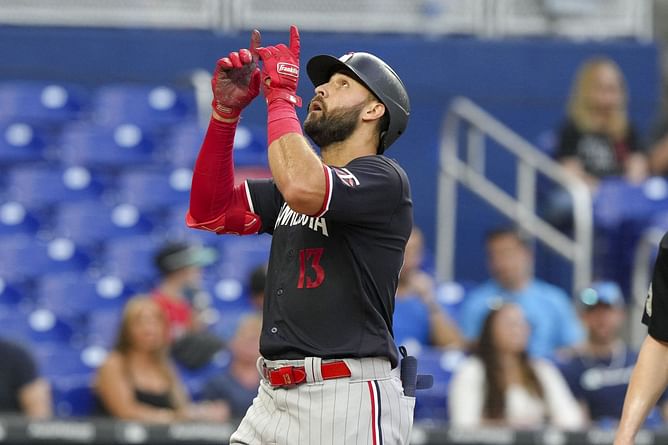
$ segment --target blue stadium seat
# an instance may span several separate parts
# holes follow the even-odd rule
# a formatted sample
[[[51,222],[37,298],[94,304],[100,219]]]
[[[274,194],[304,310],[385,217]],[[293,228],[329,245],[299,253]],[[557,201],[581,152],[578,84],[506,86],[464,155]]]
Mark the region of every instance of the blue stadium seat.
[[[102,363],[108,353],[108,349],[97,346],[88,346],[80,348],[68,347],[50,347],[53,345],[39,345],[35,354],[44,374],[51,383],[54,409],[56,417],[78,417],[96,415],[96,402],[92,386],[95,371]]]
[[[419,390],[416,395],[415,419],[438,422],[442,422],[448,420],[447,402],[448,386],[454,371],[458,365],[464,358],[464,353],[458,350],[444,350],[436,348],[431,348],[423,347],[420,351],[414,354],[418,360],[418,373],[433,375],[434,380],[434,384],[432,388],[424,390]],[[408,351],[410,355],[412,351]]]
[[[649,226],[659,228],[659,229],[668,231],[668,210],[661,212],[659,212],[652,217],[650,221]]]
[[[97,403],[91,383],[92,376],[80,376],[60,376],[51,379],[52,395],[55,415],[62,418],[67,417],[87,417],[92,415],[96,415]]]
[[[193,168],[207,129],[201,127],[198,121],[193,120],[176,126],[170,132],[165,141],[166,153],[170,163],[175,167],[182,167]],[[266,131],[261,127],[251,125],[239,124],[235,135],[234,146],[234,162],[237,167],[261,167],[266,168],[268,164]]]
[[[236,328],[236,320],[243,314],[253,310],[246,287],[247,286],[248,277],[230,278],[221,278],[216,270],[209,270],[205,272],[204,288],[210,293],[211,305],[217,312],[218,319],[216,323],[216,331],[222,336],[226,338],[230,337],[234,332]]]
[[[134,124],[123,124],[113,127],[105,127],[84,123],[76,123],[64,129],[60,141],[61,158],[67,165],[78,165],[93,168],[105,169],[127,167],[144,164],[155,163],[153,155],[154,145],[154,138],[149,132]]]
[[[237,167],[264,167],[268,166],[267,149],[267,138],[265,128],[249,125],[239,125],[235,134],[234,147],[234,162]]]
[[[29,344],[31,340],[31,332],[26,313],[15,311],[2,311],[0,314],[0,337],[24,344]]]
[[[85,376],[90,376],[100,364],[106,353],[106,349],[98,347],[76,347],[68,344],[50,343],[35,343],[31,348],[34,357],[40,368],[42,374],[49,379],[60,377]]]
[[[106,245],[102,257],[102,269],[105,274],[119,278],[124,285],[145,283],[146,286],[150,286],[151,282],[157,277],[157,270],[152,259],[160,246],[160,241],[149,237],[139,236],[133,236],[131,237],[121,238],[114,240]]]
[[[13,311],[9,313],[4,313],[0,315],[0,336],[33,345],[36,343],[41,343],[56,344],[60,347],[77,338],[74,334],[77,327],[59,318],[52,312],[46,309],[38,308],[26,314],[18,311]]]
[[[668,208],[668,182],[665,178],[653,177],[640,184],[631,184],[621,178],[613,178],[602,181],[594,200],[594,221],[596,229],[596,239],[594,264],[599,270],[595,271],[598,276],[616,280],[622,288],[625,295],[629,294],[630,285],[628,272],[631,268],[632,256],[627,254],[635,249],[636,244],[644,230],[648,227],[653,218]]]
[[[130,204],[121,204],[113,206],[97,201],[90,200],[80,202],[62,203],[55,211],[53,232],[58,236],[68,237],[78,244],[84,246],[93,246],[105,241],[121,237],[137,235],[146,235],[154,228],[149,216],[141,213],[138,208]]]
[[[245,284],[250,273],[255,267],[268,261],[271,244],[271,236],[265,234],[261,235],[237,236],[222,236],[218,238],[220,249],[220,259],[216,266],[216,270],[221,278],[234,278]]]
[[[94,278],[86,274],[66,273],[64,274],[49,274],[41,277],[37,283],[36,296],[38,305],[51,311],[62,319],[82,322],[90,312],[97,310],[116,309],[121,308],[131,292],[118,278],[108,276],[99,278]]]
[[[26,162],[43,160],[47,137],[43,129],[38,126],[25,121],[13,119],[8,121],[0,121],[0,164],[12,164],[20,162]]]
[[[246,300],[246,287],[247,277],[221,277],[220,273],[213,266],[205,271],[204,276],[205,289],[210,290],[213,302],[222,302],[223,307],[232,306],[237,307],[240,301]]]
[[[98,310],[94,311],[89,314],[86,332],[86,338],[87,344],[111,349],[114,345],[116,341],[122,317],[122,308],[114,309]]]
[[[168,210],[166,216],[159,221],[160,225],[160,233],[164,233],[166,238],[172,240],[181,240],[193,242],[198,242],[207,245],[214,245],[218,243],[219,235],[209,231],[193,229],[187,226],[185,222],[185,217],[188,209],[187,205],[173,207]]]
[[[189,202],[192,173],[191,169],[181,168],[167,171],[132,171],[124,172],[118,179],[120,202],[136,205],[140,210],[154,211],[185,204]]]
[[[22,234],[35,235],[40,227],[40,223],[37,216],[32,212],[27,209],[20,203],[13,201],[4,201],[0,200],[0,236]]]
[[[30,209],[53,205],[64,202],[95,198],[99,197],[103,190],[103,185],[86,168],[74,167],[63,169],[51,166],[21,166],[10,170],[7,183],[9,192],[8,199],[16,201]]]
[[[165,140],[165,154],[171,165],[177,168],[183,167],[192,169],[194,165],[206,131],[200,125],[198,121],[194,120],[175,125],[170,131]]]
[[[40,82],[22,81],[0,83],[0,121],[9,118],[27,119],[33,121],[41,121],[47,123],[62,123],[73,120],[79,117],[85,108],[87,100],[87,94],[82,88],[72,85]]]
[[[20,281],[24,279],[34,279],[48,273],[60,273],[73,271],[80,272],[86,269],[90,261],[88,257],[70,240],[66,238],[55,238],[48,240],[38,240],[29,236],[23,235],[19,236],[5,236],[0,238],[0,248],[4,254],[0,256],[0,277],[10,280]]]
[[[14,312],[21,306],[29,303],[28,291],[23,283],[17,283],[11,282],[1,277],[0,278],[0,314],[8,312]]]
[[[114,126],[127,123],[131,123],[152,128],[157,126],[177,124],[185,119],[194,117],[196,112],[195,100],[192,91],[179,90],[164,86],[153,86],[121,84],[104,86],[95,91],[92,102],[94,114],[96,121],[105,126]]]

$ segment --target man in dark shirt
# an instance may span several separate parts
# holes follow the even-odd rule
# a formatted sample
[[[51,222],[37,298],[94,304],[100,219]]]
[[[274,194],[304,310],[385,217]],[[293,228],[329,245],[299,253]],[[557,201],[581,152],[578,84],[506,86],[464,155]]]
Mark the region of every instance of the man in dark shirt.
[[[615,445],[632,445],[636,435],[648,415],[662,394],[668,386],[668,232],[660,242],[659,249],[654,268],[652,280],[646,301],[642,322],[648,326],[648,335],[643,342],[636,365],[633,371],[626,395],[620,424],[615,440]]]
[[[43,418],[52,416],[52,408],[50,388],[49,384],[39,376],[34,362],[26,350],[14,343],[0,339],[0,413],[20,413],[30,417]]]
[[[219,61],[212,83],[214,92],[213,116],[195,167],[188,222],[189,226],[221,233],[251,234],[262,232],[273,234],[267,281],[260,346],[262,357],[258,366],[262,376],[259,394],[229,443],[316,444],[320,442],[350,444],[408,444],[415,398],[404,396],[399,378],[390,371],[399,363],[392,335],[394,300],[404,249],[412,227],[412,206],[407,176],[398,164],[382,154],[406,128],[409,111],[408,96],[401,80],[385,62],[368,53],[349,53],[339,59],[321,54],[308,61],[307,71],[316,88],[303,129],[320,149],[320,158],[303,135],[294,107],[302,102],[295,94],[299,75],[299,33],[292,26],[289,45],[259,48],[259,33],[253,32],[250,50],[240,50]],[[262,86],[268,109],[268,156],[273,178],[233,186],[232,142],[241,110],[257,95]],[[261,59],[262,71],[255,65]]]
[[[621,330],[626,319],[625,302],[622,292],[618,285],[611,281],[598,281],[590,284],[578,294],[577,302],[581,317],[587,332],[587,338],[584,343],[561,359],[560,368],[573,394],[579,401],[592,424],[601,427],[616,425],[622,411],[624,397],[634,365],[637,359],[637,352],[624,342],[621,335]],[[660,409],[655,409],[647,426],[662,424]]]

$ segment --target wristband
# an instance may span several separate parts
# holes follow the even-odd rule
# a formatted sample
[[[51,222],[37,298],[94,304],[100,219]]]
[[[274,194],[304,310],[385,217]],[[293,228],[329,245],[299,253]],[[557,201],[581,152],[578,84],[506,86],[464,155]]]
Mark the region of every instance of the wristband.
[[[226,119],[238,119],[241,113],[241,108],[234,108],[224,105],[220,103],[214,99],[212,103],[212,106],[214,110],[221,118]]]
[[[301,124],[298,119],[294,106],[286,100],[274,100],[268,103],[268,124],[267,128],[268,136],[268,146],[281,137],[289,133],[296,133],[303,136]]]

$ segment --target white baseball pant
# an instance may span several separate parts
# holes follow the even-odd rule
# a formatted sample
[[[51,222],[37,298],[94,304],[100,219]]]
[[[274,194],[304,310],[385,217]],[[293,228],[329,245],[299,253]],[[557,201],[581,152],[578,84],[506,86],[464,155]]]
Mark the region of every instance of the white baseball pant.
[[[397,370],[392,371],[388,360],[383,358],[343,359],[352,373],[350,377],[327,380],[323,380],[320,371],[321,358],[309,357],[304,360],[291,360],[269,361],[261,358],[258,362],[258,369],[262,376],[261,367],[304,366],[307,375],[306,382],[289,388],[272,387],[263,376],[257,396],[234,434],[230,437],[230,444],[261,445],[399,445],[408,444],[413,421],[415,398],[405,396]]]

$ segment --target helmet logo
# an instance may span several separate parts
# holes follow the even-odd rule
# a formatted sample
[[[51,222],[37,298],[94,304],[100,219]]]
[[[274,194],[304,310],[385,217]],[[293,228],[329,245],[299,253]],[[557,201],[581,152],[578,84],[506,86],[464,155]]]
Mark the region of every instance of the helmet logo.
[[[283,62],[279,62],[277,65],[277,73],[282,74],[290,76],[297,78],[299,77],[299,67],[296,65],[288,63]]]
[[[354,52],[350,52],[340,57],[339,60],[344,63],[347,63],[352,57],[355,53]]]

